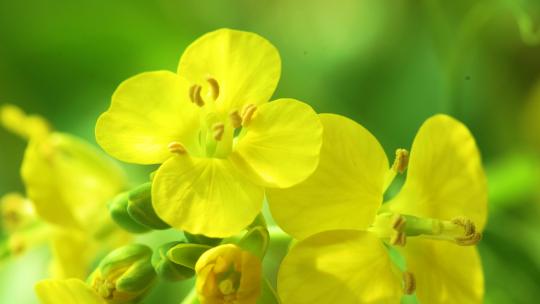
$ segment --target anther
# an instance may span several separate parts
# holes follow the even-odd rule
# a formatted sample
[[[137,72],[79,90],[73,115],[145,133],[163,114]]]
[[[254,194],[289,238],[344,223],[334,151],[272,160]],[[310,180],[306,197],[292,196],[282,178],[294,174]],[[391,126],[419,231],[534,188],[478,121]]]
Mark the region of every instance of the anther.
[[[395,153],[395,159],[392,168],[395,172],[402,174],[407,168],[409,160],[409,152],[405,149],[397,149]]]
[[[397,232],[393,234],[390,240],[390,244],[396,246],[405,246],[406,244],[406,239],[407,241],[406,235],[405,233],[401,231],[397,231]]]
[[[242,126],[247,126],[251,121],[252,120],[256,110],[257,110],[257,106],[253,104],[249,104],[244,107],[242,113]]]
[[[234,128],[238,128],[241,127],[242,123],[242,118],[239,113],[238,111],[234,111],[229,114],[229,117],[231,121],[231,123]]]
[[[467,235],[463,237],[456,237],[455,240],[456,244],[460,245],[461,246],[469,246],[476,245],[482,238],[482,234],[480,233],[472,233],[474,234]]]
[[[182,154],[186,153],[186,149],[185,148],[180,142],[174,141],[170,143],[169,142],[168,148],[171,153]]]
[[[403,272],[403,293],[409,295],[414,293],[416,289],[416,281],[414,276],[411,272],[405,271],[407,272]]]
[[[406,218],[403,216],[397,213],[393,220],[392,227],[395,230],[399,232],[403,231],[406,225]]]
[[[453,223],[459,226],[463,227],[464,231],[465,231],[465,235],[470,235],[475,233],[476,232],[476,228],[474,223],[470,220],[466,218],[462,217],[457,217],[452,220],[452,224]]]
[[[222,139],[224,132],[224,127],[225,127],[223,123],[217,123],[212,126],[213,137],[216,141],[220,141]]]
[[[190,87],[190,89],[189,93],[191,101],[200,107],[204,106],[205,103],[201,96],[201,91],[202,87],[199,85],[194,85]]]
[[[211,95],[214,101],[219,97],[220,89],[219,85],[216,79],[210,77],[206,79],[210,86],[210,89]]]

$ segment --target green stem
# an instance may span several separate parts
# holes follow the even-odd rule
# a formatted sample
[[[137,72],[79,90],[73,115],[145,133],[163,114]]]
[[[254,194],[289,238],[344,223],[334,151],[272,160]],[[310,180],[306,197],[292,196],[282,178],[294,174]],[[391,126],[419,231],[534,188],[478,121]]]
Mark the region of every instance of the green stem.
[[[268,229],[270,235],[270,239],[273,241],[279,241],[279,242],[283,241],[284,242],[293,240],[292,239],[292,237],[286,233],[277,226],[269,226]]]

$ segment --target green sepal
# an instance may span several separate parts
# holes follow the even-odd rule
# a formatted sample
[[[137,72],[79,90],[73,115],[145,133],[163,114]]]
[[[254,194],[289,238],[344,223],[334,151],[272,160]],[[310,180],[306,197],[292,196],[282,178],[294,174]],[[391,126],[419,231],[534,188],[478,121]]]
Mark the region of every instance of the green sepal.
[[[156,273],[151,263],[150,259],[143,262],[142,261],[136,264],[120,278],[117,282],[117,289],[121,291],[130,292],[137,292],[145,289],[152,285],[156,278]]]
[[[126,192],[118,195],[109,202],[108,207],[111,217],[119,226],[128,231],[134,233],[143,233],[147,232],[152,229],[134,220],[131,216],[128,211],[129,200],[128,199],[128,193]]]
[[[266,219],[265,219],[263,214],[261,213],[259,213],[252,222],[247,228],[248,230],[252,228],[259,227],[267,227]]]
[[[153,229],[160,230],[167,229],[171,227],[162,220],[156,213],[152,205],[151,192],[151,183],[149,182],[141,185],[129,191],[127,211],[131,217],[131,218],[140,223]]]
[[[177,264],[170,260],[167,254],[168,251],[175,246],[181,244],[186,244],[182,242],[171,242],[162,245],[155,251],[152,257],[152,262],[153,266],[159,277],[165,280],[170,281],[178,281],[188,279],[195,275],[194,269],[178,264]]]
[[[171,261],[175,263],[189,268],[194,269],[197,262],[199,258],[203,253],[212,248],[212,247],[206,245],[198,244],[181,243],[174,246],[167,251],[167,256]]]
[[[279,304],[281,303],[277,294],[271,285],[269,281],[265,278],[264,277],[261,281],[261,294],[256,303],[259,304]]]
[[[242,239],[238,242],[238,246],[247,251],[257,256],[262,260],[265,255],[268,248],[269,242],[269,233],[266,227],[259,226],[249,229]]]
[[[203,235],[199,235],[191,234],[187,232],[184,231],[184,235],[188,242],[196,244],[199,244],[211,246],[215,246],[219,245],[222,241],[222,239],[220,238],[211,238]]]

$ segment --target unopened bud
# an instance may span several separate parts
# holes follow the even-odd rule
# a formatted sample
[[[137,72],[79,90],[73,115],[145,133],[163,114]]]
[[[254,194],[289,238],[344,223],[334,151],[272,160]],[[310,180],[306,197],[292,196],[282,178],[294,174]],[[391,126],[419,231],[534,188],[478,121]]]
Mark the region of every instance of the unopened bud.
[[[171,242],[161,246],[158,250],[155,251],[152,257],[152,262],[153,266],[159,277],[165,280],[170,281],[178,281],[188,279],[194,276],[195,273],[193,269],[179,264],[174,263],[168,256],[168,251],[172,248],[179,244],[183,244],[180,242]]]
[[[157,230],[161,230],[170,228],[170,226],[161,219],[156,213],[154,209],[152,204],[151,193],[151,183],[150,182],[141,185],[130,191],[129,192],[129,201],[127,211],[133,220],[143,225]]]
[[[144,225],[133,219],[128,211],[129,199],[129,195],[127,192],[118,195],[111,201],[109,203],[108,207],[111,217],[119,226],[128,231],[134,233],[142,233],[147,232],[151,230],[150,228]]]
[[[25,198],[21,195],[17,193],[10,193],[3,196],[0,200],[0,207],[2,222],[3,227],[9,232],[13,232],[20,228],[24,227],[34,221],[36,217],[35,211],[31,201]]]
[[[139,300],[146,295],[156,281],[156,273],[151,263],[152,251],[148,246],[137,244],[131,244],[115,250],[108,254],[100,263],[98,267],[89,278],[89,283],[99,296],[111,303],[127,303]]]
[[[196,283],[197,294],[201,304],[228,303],[238,303],[240,304],[255,303],[261,293],[261,276],[262,268],[261,259],[233,244],[227,244],[215,247],[205,252],[199,259],[196,264],[195,268],[197,276]]]

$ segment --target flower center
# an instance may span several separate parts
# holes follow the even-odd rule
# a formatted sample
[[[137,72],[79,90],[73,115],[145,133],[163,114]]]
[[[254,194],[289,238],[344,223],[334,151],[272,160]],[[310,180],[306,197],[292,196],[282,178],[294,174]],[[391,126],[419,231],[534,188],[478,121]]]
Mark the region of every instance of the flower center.
[[[233,265],[229,265],[227,271],[218,275],[217,280],[217,286],[219,291],[223,297],[227,304],[228,303],[234,301],[237,297],[237,291],[240,284],[241,273],[236,271]]]
[[[475,224],[469,219],[462,217],[455,218],[449,221],[431,218],[423,218],[410,215],[400,214],[389,212],[385,212],[377,215],[373,224],[368,230],[374,232],[382,239],[393,245],[400,246],[405,246],[408,237],[421,237],[436,240],[441,240],[450,241],[461,246],[468,246],[477,244],[482,237],[481,233],[477,232]]]

